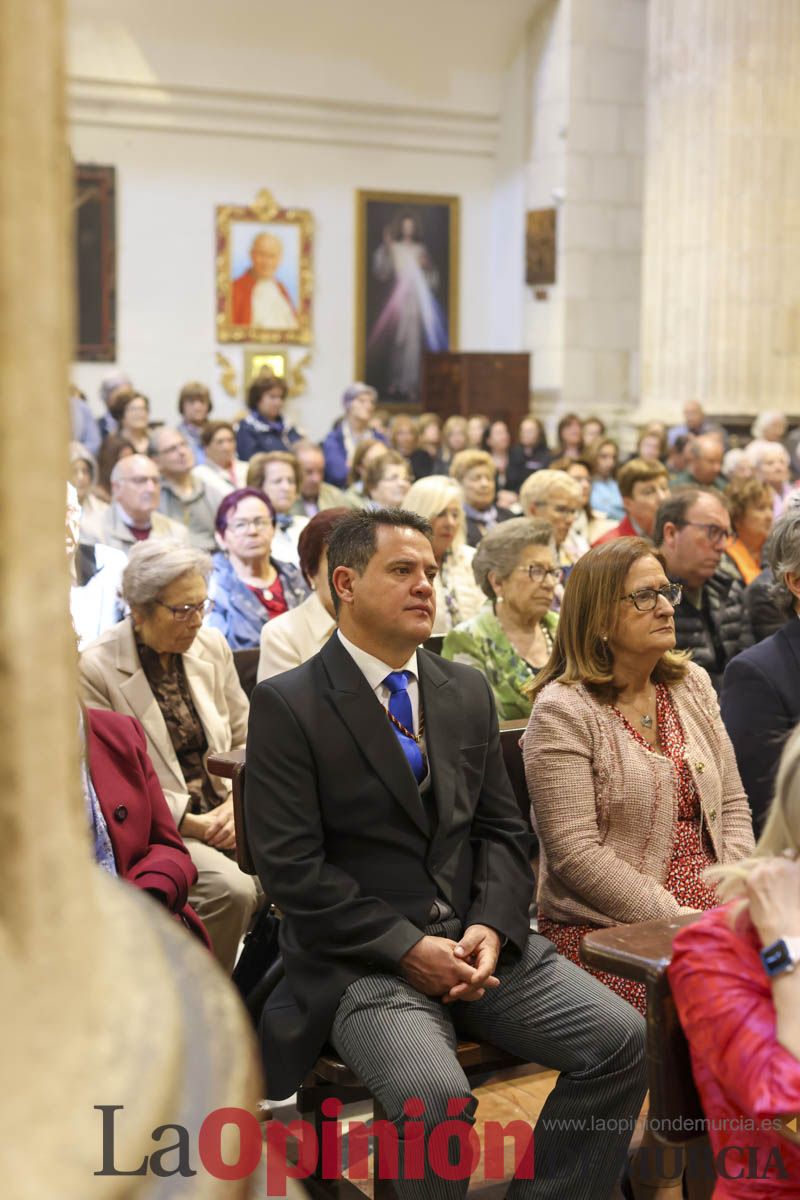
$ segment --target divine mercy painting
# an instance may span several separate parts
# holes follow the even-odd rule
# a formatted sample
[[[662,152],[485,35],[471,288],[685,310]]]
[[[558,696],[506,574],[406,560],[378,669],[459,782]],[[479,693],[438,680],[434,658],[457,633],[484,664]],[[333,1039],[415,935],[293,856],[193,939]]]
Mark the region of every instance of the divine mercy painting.
[[[356,375],[377,389],[381,404],[391,407],[419,408],[422,356],[425,351],[445,351],[456,347],[458,312],[458,198],[399,193],[361,192],[357,196],[357,320]]]

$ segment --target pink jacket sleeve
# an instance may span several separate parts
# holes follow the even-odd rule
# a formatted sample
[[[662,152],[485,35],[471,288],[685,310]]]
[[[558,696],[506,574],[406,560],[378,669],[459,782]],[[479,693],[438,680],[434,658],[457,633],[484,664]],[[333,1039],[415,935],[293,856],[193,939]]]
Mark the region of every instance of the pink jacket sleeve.
[[[713,1117],[712,1102],[722,1093],[743,1115],[762,1120],[800,1111],[800,1062],[775,1040],[776,1019],[769,979],[763,971],[754,938],[747,935],[749,924],[743,917],[736,928],[730,927],[730,905],[711,911],[698,922],[680,931],[676,937],[668,976],[683,1027],[691,1048],[694,1073],[708,1114]]]

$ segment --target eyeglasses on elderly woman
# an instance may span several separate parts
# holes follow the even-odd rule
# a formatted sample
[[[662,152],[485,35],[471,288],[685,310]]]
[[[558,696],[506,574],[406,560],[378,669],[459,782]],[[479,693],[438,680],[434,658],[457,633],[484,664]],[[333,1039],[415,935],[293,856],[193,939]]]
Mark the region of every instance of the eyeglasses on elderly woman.
[[[564,572],[562,568],[547,568],[535,563],[525,565],[520,565],[514,569],[526,572],[531,582],[537,584],[543,582],[547,577],[551,577],[556,585],[564,579]]]
[[[189,620],[191,616],[197,614],[203,617],[212,611],[214,607],[214,601],[210,598],[196,604],[187,604],[176,606],[169,605],[157,599],[156,603],[170,612],[174,620],[181,623],[184,623]]]

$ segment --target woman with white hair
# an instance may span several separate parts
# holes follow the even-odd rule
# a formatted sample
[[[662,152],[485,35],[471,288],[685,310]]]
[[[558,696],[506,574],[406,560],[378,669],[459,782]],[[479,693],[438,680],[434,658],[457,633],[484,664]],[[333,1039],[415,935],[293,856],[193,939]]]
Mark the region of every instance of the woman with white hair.
[[[784,414],[778,410],[768,410],[757,415],[751,426],[751,435],[753,439],[781,443],[787,432],[788,423]]]
[[[778,519],[782,513],[787,499],[792,490],[789,483],[790,467],[790,459],[787,450],[778,442],[760,439],[748,444],[744,452],[752,465],[755,478],[769,485],[773,493],[773,507],[774,519]]]
[[[371,423],[377,400],[376,389],[358,380],[347,387],[342,396],[343,416],[338,419],[321,444],[325,459],[325,481],[343,489],[347,486],[349,470],[352,464],[355,451],[359,444],[366,439],[385,441],[383,435],[373,430]]]
[[[800,840],[800,730],[796,730],[784,751],[777,777],[775,797],[762,833],[751,857],[707,870],[722,904],[676,935],[668,976],[682,1025],[689,1042],[693,1075],[700,1095],[714,1158],[726,1164],[724,1192],[718,1186],[715,1197],[796,1196],[800,1169],[800,1140],[796,1120],[800,1107]],[[748,1129],[746,1138],[731,1135],[731,1129]]]
[[[529,476],[520,490],[519,501],[524,513],[532,517],[541,517],[552,525],[559,565],[570,568],[590,547],[585,538],[574,532],[573,527],[576,518],[582,509],[583,499],[580,485],[562,470],[543,469]]]
[[[551,610],[555,590],[562,573],[557,564],[552,528],[547,521],[527,518],[513,518],[496,526],[483,537],[473,557],[473,575],[489,601],[476,616],[458,625],[445,636],[442,651],[443,657],[475,667],[484,673],[492,689],[500,720],[528,717],[531,707],[526,687],[547,661],[551,652],[558,618]]]
[[[475,550],[466,544],[466,520],[463,505],[464,499],[461,487],[454,479],[441,475],[431,475],[418,480],[412,485],[403,502],[403,508],[416,513],[429,521],[433,529],[432,546],[439,570],[435,580],[436,614],[432,635],[444,635],[456,625],[476,615],[483,604],[484,596],[473,575],[472,566]]]
[[[188,899],[205,925],[217,958],[228,971],[232,970],[239,942],[246,930],[260,897],[256,881],[241,871],[231,856],[236,846],[230,781],[208,774],[207,756],[245,746],[249,706],[235,670],[232,654],[220,631],[201,625],[209,606],[207,584],[212,562],[205,552],[165,538],[136,543],[131,552],[122,579],[123,598],[130,607],[130,616],[108,630],[82,652],[78,669],[85,704],[137,717],[144,730],[149,755],[173,817],[199,873]],[[128,814],[122,807],[114,812],[115,820],[124,821]]]

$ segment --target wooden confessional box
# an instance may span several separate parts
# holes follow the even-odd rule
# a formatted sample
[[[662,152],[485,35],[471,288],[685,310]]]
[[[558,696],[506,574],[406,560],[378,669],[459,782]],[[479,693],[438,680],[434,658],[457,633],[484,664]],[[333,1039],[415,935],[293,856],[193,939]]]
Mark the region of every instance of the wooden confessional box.
[[[477,412],[492,418],[506,420],[514,439],[520,420],[530,412],[530,353],[427,352],[423,356],[421,393],[423,410],[436,413],[444,419],[452,415],[469,416]]]

